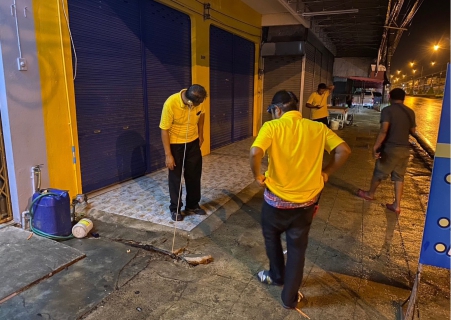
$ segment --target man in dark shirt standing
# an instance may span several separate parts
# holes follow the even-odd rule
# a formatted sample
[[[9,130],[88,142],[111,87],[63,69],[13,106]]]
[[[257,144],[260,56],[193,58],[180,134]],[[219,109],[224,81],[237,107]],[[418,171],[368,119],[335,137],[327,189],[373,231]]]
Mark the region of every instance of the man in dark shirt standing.
[[[375,168],[373,174],[370,189],[366,191],[359,189],[357,195],[366,200],[374,200],[374,195],[379,184],[391,174],[391,179],[394,183],[395,198],[393,203],[387,203],[386,208],[398,214],[400,213],[400,202],[402,197],[404,176],[410,155],[409,134],[415,134],[416,130],[415,114],[413,110],[404,105],[405,93],[402,89],[396,88],[389,92],[390,100],[390,105],[382,110],[380,123],[381,123],[380,130],[373,148],[373,155],[376,160]]]

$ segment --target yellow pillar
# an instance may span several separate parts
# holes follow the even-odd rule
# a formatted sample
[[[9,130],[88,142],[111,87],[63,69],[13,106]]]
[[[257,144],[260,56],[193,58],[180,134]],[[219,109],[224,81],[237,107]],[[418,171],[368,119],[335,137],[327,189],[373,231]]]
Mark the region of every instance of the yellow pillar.
[[[76,114],[74,93],[71,48],[67,20],[67,3],[60,0],[33,0],[33,10],[37,43],[37,53],[40,72],[42,101],[47,150],[48,167],[50,187],[69,190],[71,197],[81,192],[81,182],[78,149],[78,136],[76,124]]]

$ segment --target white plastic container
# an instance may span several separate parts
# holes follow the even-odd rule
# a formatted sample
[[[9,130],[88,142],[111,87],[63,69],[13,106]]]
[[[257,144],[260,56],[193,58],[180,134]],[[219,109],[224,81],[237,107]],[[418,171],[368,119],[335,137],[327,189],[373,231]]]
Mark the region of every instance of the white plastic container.
[[[73,226],[72,230],[72,234],[77,238],[83,238],[87,236],[89,232],[93,227],[93,222],[90,220],[86,218],[82,218],[77,224]]]
[[[331,130],[335,130],[335,131],[339,129],[339,125],[340,125],[339,121],[335,120],[331,120],[330,123],[330,128]]]

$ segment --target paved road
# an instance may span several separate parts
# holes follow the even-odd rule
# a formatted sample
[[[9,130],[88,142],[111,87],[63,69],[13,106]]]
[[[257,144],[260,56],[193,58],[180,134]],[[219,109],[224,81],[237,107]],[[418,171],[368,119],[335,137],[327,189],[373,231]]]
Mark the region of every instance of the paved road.
[[[405,104],[413,108],[416,115],[417,129],[423,136],[429,140],[434,147],[436,144],[439,126],[441,112],[442,106],[442,99],[437,99],[418,97],[407,96],[405,100]]]

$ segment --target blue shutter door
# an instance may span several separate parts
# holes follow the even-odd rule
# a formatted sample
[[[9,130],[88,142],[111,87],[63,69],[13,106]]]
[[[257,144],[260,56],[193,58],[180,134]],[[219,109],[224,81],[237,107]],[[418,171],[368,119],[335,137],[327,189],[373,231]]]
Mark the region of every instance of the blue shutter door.
[[[188,86],[191,81],[191,55],[190,22],[188,16],[150,0],[119,1],[115,0],[70,0],[69,5],[70,22],[78,59],[75,89],[83,192],[90,192],[155,170],[164,166],[164,155],[159,127],[162,105],[169,96]]]
[[[150,147],[149,166],[149,171],[155,171],[165,166],[165,158],[163,146],[161,140],[161,131],[159,126],[163,104],[169,96],[190,86],[191,82],[191,25],[189,16],[183,13],[153,1],[144,1],[142,16],[143,22],[143,47],[145,59],[145,79],[147,91],[148,122],[149,126],[148,142]]]
[[[232,142],[232,136],[233,98],[233,35],[214,26],[210,26],[210,107],[211,139],[211,149],[216,149]]]
[[[70,0],[69,5],[70,24],[78,58],[77,77],[74,82],[79,140],[79,149],[83,192],[89,192],[135,176],[144,174],[146,170],[145,147],[145,126],[143,102],[142,72],[141,65],[139,3],[135,1],[100,0]]]
[[[255,46],[253,42],[247,40],[237,36],[233,36],[233,98],[234,96],[233,105],[233,142],[245,139],[252,136],[254,84],[254,72]]]

